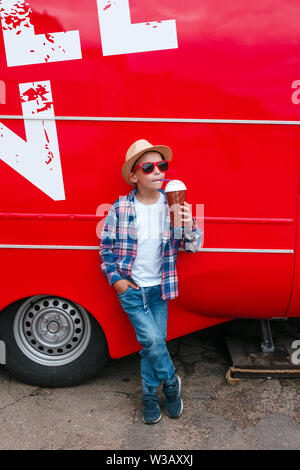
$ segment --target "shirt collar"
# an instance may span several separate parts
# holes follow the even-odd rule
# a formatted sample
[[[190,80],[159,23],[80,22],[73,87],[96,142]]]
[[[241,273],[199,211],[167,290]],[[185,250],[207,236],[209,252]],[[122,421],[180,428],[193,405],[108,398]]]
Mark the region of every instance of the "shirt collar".
[[[128,194],[127,198],[129,202],[134,202],[134,196],[137,190],[137,188],[135,188]],[[165,191],[161,189],[157,190],[160,191],[165,197]],[[165,203],[166,201],[166,196],[165,198]]]

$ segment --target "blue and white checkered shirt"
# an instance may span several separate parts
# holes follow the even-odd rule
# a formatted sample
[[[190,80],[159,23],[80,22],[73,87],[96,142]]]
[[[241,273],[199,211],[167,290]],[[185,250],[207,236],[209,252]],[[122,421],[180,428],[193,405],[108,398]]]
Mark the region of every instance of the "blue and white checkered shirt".
[[[106,218],[105,224],[100,236],[100,247],[99,254],[102,262],[101,268],[111,286],[114,282],[123,279],[127,279],[134,283],[131,270],[132,265],[136,257],[137,245],[136,214],[134,200],[134,196],[136,189],[135,187],[127,196],[123,196],[115,201]],[[189,232],[184,232],[179,228],[179,232],[171,226],[170,212],[165,193],[162,189],[158,190],[163,193],[167,210],[165,223],[162,240],[162,299],[172,299],[178,296],[178,278],[176,268],[178,250],[181,246],[185,251],[195,252],[200,250],[203,237],[203,232],[197,225],[194,218],[193,229]]]

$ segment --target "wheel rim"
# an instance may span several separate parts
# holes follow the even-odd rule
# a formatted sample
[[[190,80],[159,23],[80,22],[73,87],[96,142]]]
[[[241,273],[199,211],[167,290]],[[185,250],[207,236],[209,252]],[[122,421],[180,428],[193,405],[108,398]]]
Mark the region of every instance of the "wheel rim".
[[[16,314],[14,322],[14,334],[16,342],[23,353],[33,361],[42,365],[60,366],[72,362],[80,356],[84,351],[89,343],[91,331],[90,320],[87,313],[82,307],[63,298],[48,296],[38,296],[29,299],[21,305]]]

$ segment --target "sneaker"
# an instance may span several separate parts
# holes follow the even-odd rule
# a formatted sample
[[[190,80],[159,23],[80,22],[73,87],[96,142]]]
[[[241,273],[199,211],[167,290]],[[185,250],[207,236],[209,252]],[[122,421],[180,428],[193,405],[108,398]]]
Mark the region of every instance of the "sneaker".
[[[174,384],[166,387],[164,384],[163,390],[165,397],[165,408],[168,415],[172,418],[178,418],[181,414],[183,410],[183,403],[180,397],[181,381],[180,377],[176,374]]]
[[[155,394],[145,393],[142,398],[143,410],[143,415],[142,419],[144,423],[149,424],[153,424],[157,422],[161,419],[161,412],[159,404],[159,399],[157,395]]]

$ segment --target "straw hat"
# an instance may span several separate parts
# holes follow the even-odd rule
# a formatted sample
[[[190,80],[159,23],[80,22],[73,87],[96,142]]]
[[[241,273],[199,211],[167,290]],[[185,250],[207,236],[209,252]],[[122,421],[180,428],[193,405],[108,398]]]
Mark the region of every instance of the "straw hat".
[[[172,157],[172,150],[167,146],[162,145],[158,145],[154,146],[146,140],[140,139],[132,144],[126,153],[125,162],[122,168],[122,175],[127,183],[133,186],[135,185],[129,181],[128,177],[131,171],[132,167],[135,162],[141,155],[147,151],[156,151],[162,154],[167,161],[171,161]]]

